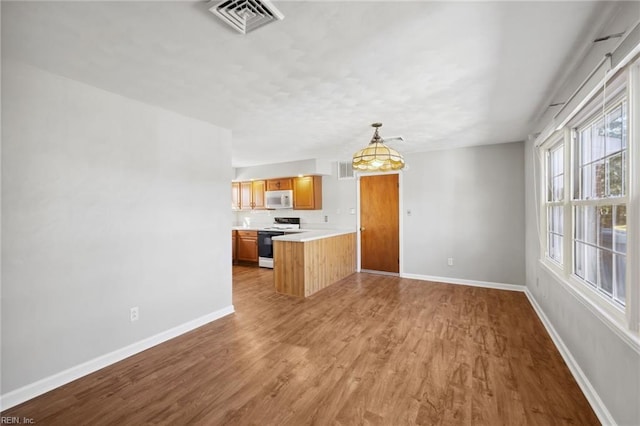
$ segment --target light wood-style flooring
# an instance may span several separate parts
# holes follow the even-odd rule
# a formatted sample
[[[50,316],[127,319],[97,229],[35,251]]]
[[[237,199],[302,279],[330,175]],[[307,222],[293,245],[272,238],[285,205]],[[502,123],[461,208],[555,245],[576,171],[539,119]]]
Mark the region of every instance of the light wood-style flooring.
[[[38,425],[138,425],[142,424],[199,425],[415,425],[581,425],[600,424],[523,293],[432,283],[372,274],[354,274],[305,300],[274,293],[272,271],[244,266],[234,266],[234,302],[236,313],[125,360],[16,407],[1,415],[33,418]]]

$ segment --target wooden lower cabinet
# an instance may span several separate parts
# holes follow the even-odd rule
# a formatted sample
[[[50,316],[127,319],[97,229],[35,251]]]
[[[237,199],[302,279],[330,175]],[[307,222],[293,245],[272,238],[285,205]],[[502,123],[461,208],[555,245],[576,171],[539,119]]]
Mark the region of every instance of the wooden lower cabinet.
[[[236,248],[237,232],[236,230],[232,230],[232,263],[235,263],[237,259],[236,252]]]
[[[274,284],[277,292],[294,296],[305,297],[309,296],[356,272],[356,233],[340,235],[305,242],[287,241],[274,241]]]
[[[236,247],[236,260],[241,261],[254,262],[258,262],[258,240],[257,231],[243,231],[237,230]]]

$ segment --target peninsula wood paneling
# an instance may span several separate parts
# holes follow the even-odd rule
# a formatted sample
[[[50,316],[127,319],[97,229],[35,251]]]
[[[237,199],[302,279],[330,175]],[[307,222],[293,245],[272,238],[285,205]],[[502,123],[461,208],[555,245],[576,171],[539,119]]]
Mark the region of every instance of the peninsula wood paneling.
[[[279,425],[599,425],[598,420],[524,293],[421,281],[365,273],[353,274],[309,298],[296,298],[274,293],[272,270],[245,266],[233,266],[233,300],[236,313],[126,359],[2,413],[2,416],[28,417],[37,425],[57,426],[82,425]]]
[[[342,235],[304,242],[274,241],[274,279],[276,291],[291,295],[305,297],[313,294],[355,272],[356,268],[356,233]]]

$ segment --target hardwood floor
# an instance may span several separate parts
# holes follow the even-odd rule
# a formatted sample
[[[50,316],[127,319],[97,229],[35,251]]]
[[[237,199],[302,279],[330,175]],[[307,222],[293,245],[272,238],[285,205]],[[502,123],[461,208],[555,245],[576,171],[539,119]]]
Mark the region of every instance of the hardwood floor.
[[[511,425],[600,424],[523,293],[424,282],[379,275],[355,274],[305,300],[281,295],[274,292],[272,271],[244,266],[234,266],[234,302],[236,313],[8,410],[1,415],[33,418],[38,425],[115,425],[162,424],[241,425],[368,424]]]

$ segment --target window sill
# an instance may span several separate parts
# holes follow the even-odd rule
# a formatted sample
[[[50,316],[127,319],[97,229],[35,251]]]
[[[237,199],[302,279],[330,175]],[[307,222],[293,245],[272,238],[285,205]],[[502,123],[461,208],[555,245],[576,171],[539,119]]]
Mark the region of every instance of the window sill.
[[[571,276],[567,277],[564,270],[557,264],[551,260],[543,259],[539,259],[539,263],[580,302],[636,352],[640,355],[640,336],[629,329],[624,311],[616,307],[597,292],[597,290],[591,288]]]

